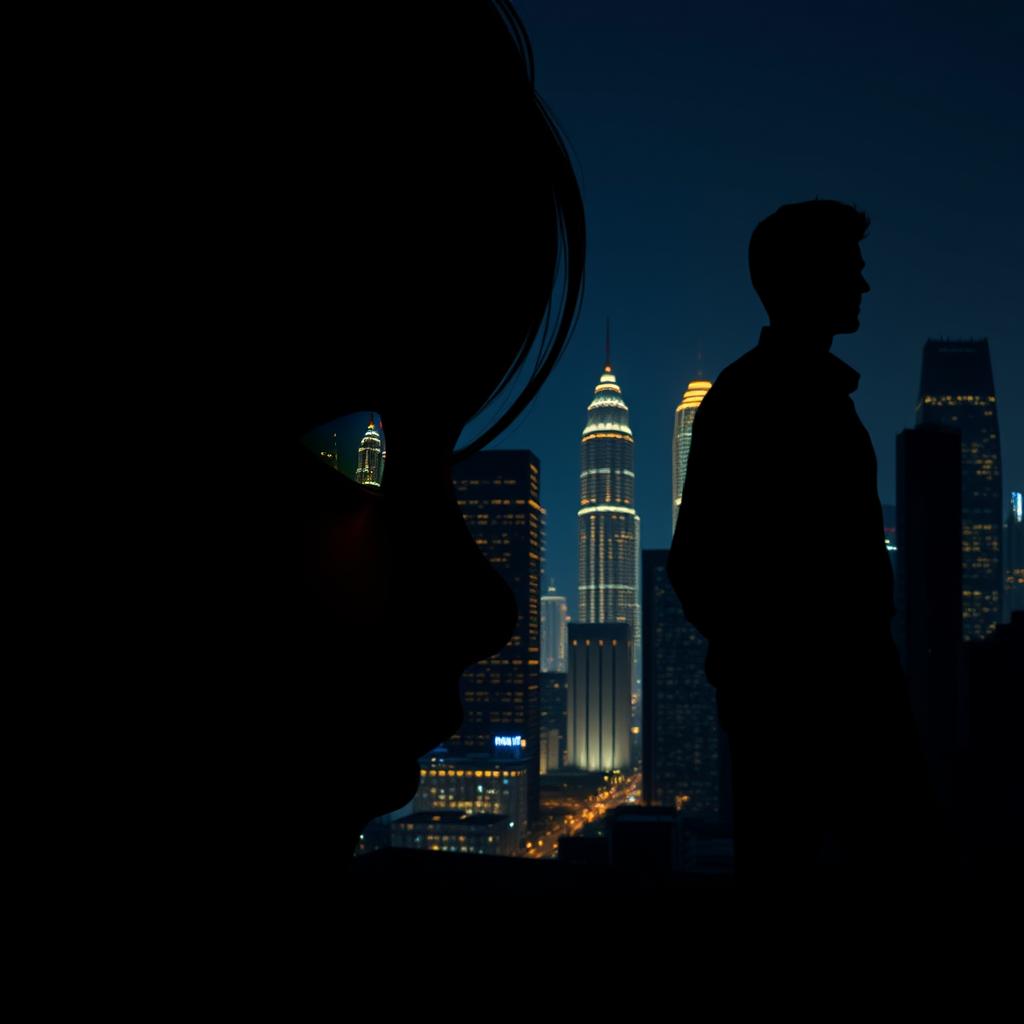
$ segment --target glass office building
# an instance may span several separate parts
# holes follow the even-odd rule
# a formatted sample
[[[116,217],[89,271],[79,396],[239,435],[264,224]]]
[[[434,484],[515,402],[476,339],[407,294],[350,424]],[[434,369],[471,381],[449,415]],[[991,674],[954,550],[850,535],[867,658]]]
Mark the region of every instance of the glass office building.
[[[988,339],[975,340],[928,340],[924,348],[919,399],[916,410],[918,426],[937,425],[958,430],[961,436],[963,639],[979,639],[989,634],[1000,623],[1004,585],[1001,549],[1003,508],[1000,439]]]

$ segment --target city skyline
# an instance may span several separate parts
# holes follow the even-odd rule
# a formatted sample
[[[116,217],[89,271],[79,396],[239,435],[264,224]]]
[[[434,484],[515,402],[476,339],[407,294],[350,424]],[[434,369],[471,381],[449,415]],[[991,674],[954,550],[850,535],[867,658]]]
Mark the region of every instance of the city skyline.
[[[578,538],[569,533],[579,505],[579,470],[568,477],[550,472],[545,474],[544,505],[540,512],[543,523],[542,545],[544,549],[543,584],[546,591],[551,579],[579,574]],[[366,411],[341,417],[306,435],[306,444],[346,475],[356,480],[358,449],[362,439],[368,432]],[[678,413],[696,383],[714,385],[713,378],[705,382],[693,380],[680,388],[684,401],[674,400],[675,423],[664,414],[661,419],[668,424],[661,433],[645,439],[648,447],[667,449],[673,456],[670,467],[652,467],[653,480],[643,481],[634,477],[638,494],[654,492],[667,483],[665,506],[671,500],[675,461],[674,455],[679,422]],[[922,368],[927,344],[953,344],[954,339],[929,339],[922,341],[917,361],[915,399],[910,406],[904,430],[916,425],[921,402]],[[891,448],[893,454],[891,500],[881,499],[883,506],[895,512],[897,485],[895,455],[897,434],[889,438],[871,436],[879,466],[883,461],[883,453]],[[1024,489],[1024,481],[1012,478],[1004,467],[1000,489],[1005,494],[999,513],[1000,544],[1005,530],[1006,513],[1015,495]],[[1024,446],[1014,443],[1015,437],[1007,431],[1005,441],[1001,442],[1001,467],[1019,464]],[[1013,420],[1020,404],[1009,401],[997,402],[1001,383],[997,369],[991,368],[992,387],[1001,419]],[[546,437],[544,443],[553,462],[564,461],[565,451],[574,449],[573,443]],[[513,428],[484,451],[512,450],[505,444],[518,434]],[[579,605],[570,603],[577,596],[570,587],[567,597],[567,611],[571,621],[579,621]],[[629,412],[632,417],[650,412],[646,401]],[[658,544],[645,538],[637,550],[656,549]],[[571,510],[565,509],[567,492],[573,495]],[[666,543],[671,543],[672,529],[665,528]],[[646,514],[657,521],[658,512],[656,508]],[[879,494],[883,495],[883,482],[879,469]],[[1001,621],[1009,617],[1007,604],[1003,609]],[[377,427],[383,439],[384,429],[377,416]],[[573,388],[577,392],[586,387],[585,381]],[[637,508],[641,522],[644,513]]]
[[[549,525],[547,573],[564,584],[575,577],[576,448],[570,443],[603,353],[606,319],[612,319],[616,373],[629,398],[636,444],[636,507],[643,523],[643,547],[666,548],[671,544],[671,455],[673,412],[690,379],[710,379],[756,343],[766,316],[748,278],[747,247],[754,225],[783,204],[820,196],[853,203],[871,215],[871,231],[862,246],[871,292],[864,297],[859,332],[836,337],[832,350],[862,375],[855,403],[876,450],[880,500],[895,505],[895,436],[915,423],[922,351],[927,338],[988,337],[1004,441],[1003,507],[1024,485],[1024,405],[1009,391],[1024,379],[1024,321],[1017,295],[1024,268],[1019,233],[1024,220],[1024,195],[1017,181],[1024,157],[1020,131],[1019,14],[982,8],[921,13],[919,5],[900,3],[814,11],[789,3],[731,6],[645,5],[632,8],[599,0],[582,7],[524,0],[516,4],[534,48],[539,90],[568,139],[581,177],[588,225],[587,279],[578,325],[563,357],[535,401],[495,446],[531,448],[543,460]],[[468,442],[494,417],[485,416],[462,435]]]

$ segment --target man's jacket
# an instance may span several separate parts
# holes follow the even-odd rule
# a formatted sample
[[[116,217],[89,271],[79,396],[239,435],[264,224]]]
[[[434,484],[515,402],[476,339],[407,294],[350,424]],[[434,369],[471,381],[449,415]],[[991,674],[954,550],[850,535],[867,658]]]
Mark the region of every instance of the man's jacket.
[[[872,663],[881,651],[892,661],[893,576],[885,546],[874,449],[851,398],[861,375],[830,352],[807,354],[787,345],[787,339],[766,326],[757,346],[723,370],[696,413],[680,511],[669,560],[669,575],[688,619],[709,641],[707,674],[715,686],[731,686],[760,674],[812,675],[830,667]]]

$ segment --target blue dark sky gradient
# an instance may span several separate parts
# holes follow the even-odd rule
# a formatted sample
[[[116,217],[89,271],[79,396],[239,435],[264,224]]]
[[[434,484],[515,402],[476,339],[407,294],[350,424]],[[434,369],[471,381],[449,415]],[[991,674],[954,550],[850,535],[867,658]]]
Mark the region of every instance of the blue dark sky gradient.
[[[797,3],[700,3],[521,0],[517,5],[534,46],[538,87],[570,142],[582,183],[589,233],[586,292],[579,324],[566,354],[531,409],[493,447],[532,449],[541,459],[542,500],[548,512],[548,569],[575,613],[579,438],[603,358],[605,317],[612,320],[612,360],[630,410],[636,441],[638,500],[644,548],[670,545],[671,435],[675,405],[698,369],[698,352],[710,378],[754,344],[765,316],[747,278],[746,247],[754,225],[782,204],[820,196],[854,203],[872,216],[872,233],[862,246],[871,293],[865,296],[859,333],[837,338],[832,350],[863,374],[855,402],[877,448],[881,500],[894,502],[895,434],[913,422],[923,344],[928,337],[989,337],[999,402],[1005,491],[1024,488],[1024,431],[1021,291],[1024,206],[1021,195],[1024,21],[1019,4]],[[801,518],[822,510],[794,508],[792,543],[799,544]],[[799,402],[800,396],[781,388],[778,401]],[[750,494],[750,514],[756,516],[759,495]]]

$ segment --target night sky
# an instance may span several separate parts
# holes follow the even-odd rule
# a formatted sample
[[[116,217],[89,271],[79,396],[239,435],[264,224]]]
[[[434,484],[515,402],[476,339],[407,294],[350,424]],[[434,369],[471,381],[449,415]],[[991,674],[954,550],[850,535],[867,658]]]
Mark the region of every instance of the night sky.
[[[748,281],[745,250],[754,225],[782,204],[819,197],[851,202],[870,214],[873,229],[862,247],[871,291],[864,299],[859,333],[837,337],[832,350],[863,374],[854,402],[876,445],[881,501],[895,503],[895,434],[913,424],[923,345],[927,338],[989,338],[996,381],[1005,491],[1024,488],[1024,436],[1022,328],[1022,84],[1024,21],[1019,3],[873,3],[851,4],[638,2],[522,0],[516,3],[534,47],[538,88],[569,141],[582,183],[589,233],[585,295],[578,327],[561,362],[530,410],[492,447],[532,449],[541,459],[542,502],[548,511],[547,570],[576,613],[576,525],[580,433],[604,356],[605,318],[612,321],[612,361],[632,416],[643,548],[670,546],[671,438],[675,406],[700,365],[710,378],[755,344],[765,315]],[[793,508],[793,540],[798,541],[801,518],[822,510]]]

